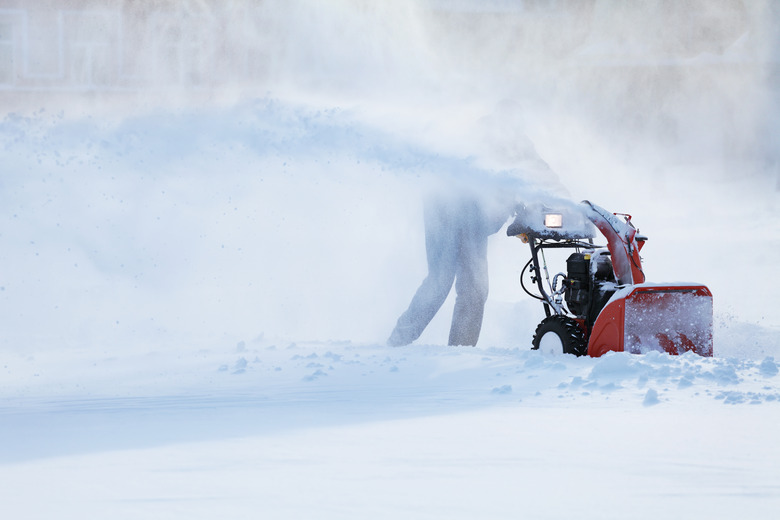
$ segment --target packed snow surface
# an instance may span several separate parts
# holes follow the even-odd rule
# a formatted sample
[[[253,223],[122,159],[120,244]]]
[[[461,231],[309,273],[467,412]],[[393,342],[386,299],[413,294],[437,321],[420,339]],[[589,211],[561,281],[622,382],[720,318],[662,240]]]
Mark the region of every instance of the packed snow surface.
[[[597,359],[547,355],[522,348],[455,348],[427,345],[399,349],[345,342],[307,342],[279,344],[260,339],[246,343],[115,355],[112,351],[50,352],[43,356],[6,356],[4,363],[0,481],[3,506],[18,518],[155,517],[176,518],[252,517],[295,518],[445,518],[558,518],[576,514],[586,518],[730,517],[773,518],[780,503],[778,430],[780,388],[777,363],[770,356],[760,360],[615,353]]]
[[[603,88],[604,68],[579,67],[621,47],[592,38],[573,50],[556,47],[539,56],[531,27],[515,62],[499,52],[510,4],[493,1],[489,47],[452,13],[474,17],[478,4],[462,1],[435,29],[411,23],[414,2],[394,2],[377,11],[359,2],[268,2],[269,67],[269,84],[227,100],[199,92],[174,104],[113,93],[92,107],[89,92],[72,105],[40,97],[34,110],[17,110],[3,98],[0,131],[0,507],[4,518],[359,519],[371,518],[540,519],[776,518],[780,507],[780,317],[776,304],[780,227],[777,178],[772,163],[741,162],[742,147],[757,143],[745,129],[771,108],[747,66],[741,80],[706,82],[706,92],[681,76],[666,104],[651,103],[660,89],[637,80],[622,98],[619,83]],[[648,283],[705,283],[714,293],[714,356],[611,353],[595,360],[530,351],[531,337],[544,312],[519,286],[528,248],[502,230],[489,239],[490,291],[480,343],[475,348],[445,347],[453,295],[420,339],[410,347],[388,348],[384,341],[426,272],[421,194],[446,180],[510,179],[525,202],[590,200],[612,211],[626,211],[649,240],[642,252]],[[663,62],[636,46],[629,70],[640,75],[638,64]],[[550,254],[551,276],[565,268],[565,259]],[[716,65],[689,73],[728,75]],[[627,73],[607,57],[614,77]],[[740,43],[748,52],[762,32]],[[455,54],[429,60],[448,45]],[[641,111],[641,101],[666,112]],[[594,27],[594,37],[608,32],[606,24]],[[541,24],[566,18],[532,17]]]

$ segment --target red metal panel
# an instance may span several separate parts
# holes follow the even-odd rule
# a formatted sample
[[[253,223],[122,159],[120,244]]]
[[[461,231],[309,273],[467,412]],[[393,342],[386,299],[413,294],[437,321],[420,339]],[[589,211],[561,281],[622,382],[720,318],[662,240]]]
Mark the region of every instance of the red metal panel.
[[[624,344],[627,351],[639,353],[655,350],[660,350],[676,355],[691,351],[703,356],[713,356],[712,319],[712,294],[706,286],[695,284],[661,285],[638,286],[626,297],[624,326],[625,332]]]
[[[641,284],[620,290],[602,311],[594,324],[588,344],[589,356],[598,357],[609,351],[640,353],[656,350],[676,355],[691,351],[703,356],[713,356],[712,294],[706,286],[697,284]]]
[[[625,298],[615,298],[607,304],[597,318],[590,335],[588,346],[588,354],[593,357],[598,357],[609,351],[623,351],[625,306]]]

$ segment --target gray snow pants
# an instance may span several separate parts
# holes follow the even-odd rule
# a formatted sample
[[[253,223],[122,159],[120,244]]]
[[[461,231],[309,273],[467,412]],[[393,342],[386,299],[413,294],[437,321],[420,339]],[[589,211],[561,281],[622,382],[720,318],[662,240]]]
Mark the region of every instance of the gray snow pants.
[[[397,346],[409,344],[419,337],[443,304],[455,281],[456,297],[448,345],[476,345],[481,330],[484,308],[488,294],[487,238],[494,231],[476,200],[466,197],[429,200],[424,207],[425,234],[428,274],[414,295],[408,308],[400,317],[388,341],[388,345]]]

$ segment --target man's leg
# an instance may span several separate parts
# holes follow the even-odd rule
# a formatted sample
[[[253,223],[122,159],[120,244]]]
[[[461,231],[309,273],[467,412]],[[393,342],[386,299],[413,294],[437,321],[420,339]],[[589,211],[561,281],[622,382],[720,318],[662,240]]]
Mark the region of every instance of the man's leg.
[[[461,227],[458,254],[457,276],[455,285],[457,293],[449,339],[449,345],[476,345],[480,334],[486,301],[488,296],[489,286],[487,255],[487,237],[481,225],[480,214],[468,211],[463,213],[467,218]]]
[[[425,213],[425,233],[428,274],[414,295],[408,308],[400,317],[388,341],[389,346],[397,346],[409,344],[418,338],[436,314],[448,296],[456,275],[457,263],[457,244],[453,208],[444,202],[434,201],[426,204]]]

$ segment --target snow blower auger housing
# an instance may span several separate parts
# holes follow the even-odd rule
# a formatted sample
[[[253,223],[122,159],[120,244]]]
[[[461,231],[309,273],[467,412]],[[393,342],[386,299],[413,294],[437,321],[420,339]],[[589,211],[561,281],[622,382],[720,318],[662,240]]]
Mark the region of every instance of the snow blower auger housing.
[[[712,294],[706,286],[696,283],[675,283],[655,284],[646,282],[639,253],[647,239],[633,226],[630,215],[609,212],[585,200],[581,205],[562,204],[553,208],[541,204],[518,206],[514,222],[507,229],[508,236],[516,236],[530,245],[531,257],[521,272],[521,284],[526,293],[543,302],[546,317],[537,327],[532,341],[534,349],[549,350],[578,355],[600,356],[609,351],[625,351],[633,353],[663,351],[676,355],[691,351],[703,356],[713,356],[712,319]],[[569,249],[573,251],[566,260],[567,271],[559,273],[550,279],[544,252],[552,249]],[[594,245],[597,230],[606,238],[607,246]],[[540,294],[530,291],[524,280],[528,275]]]

